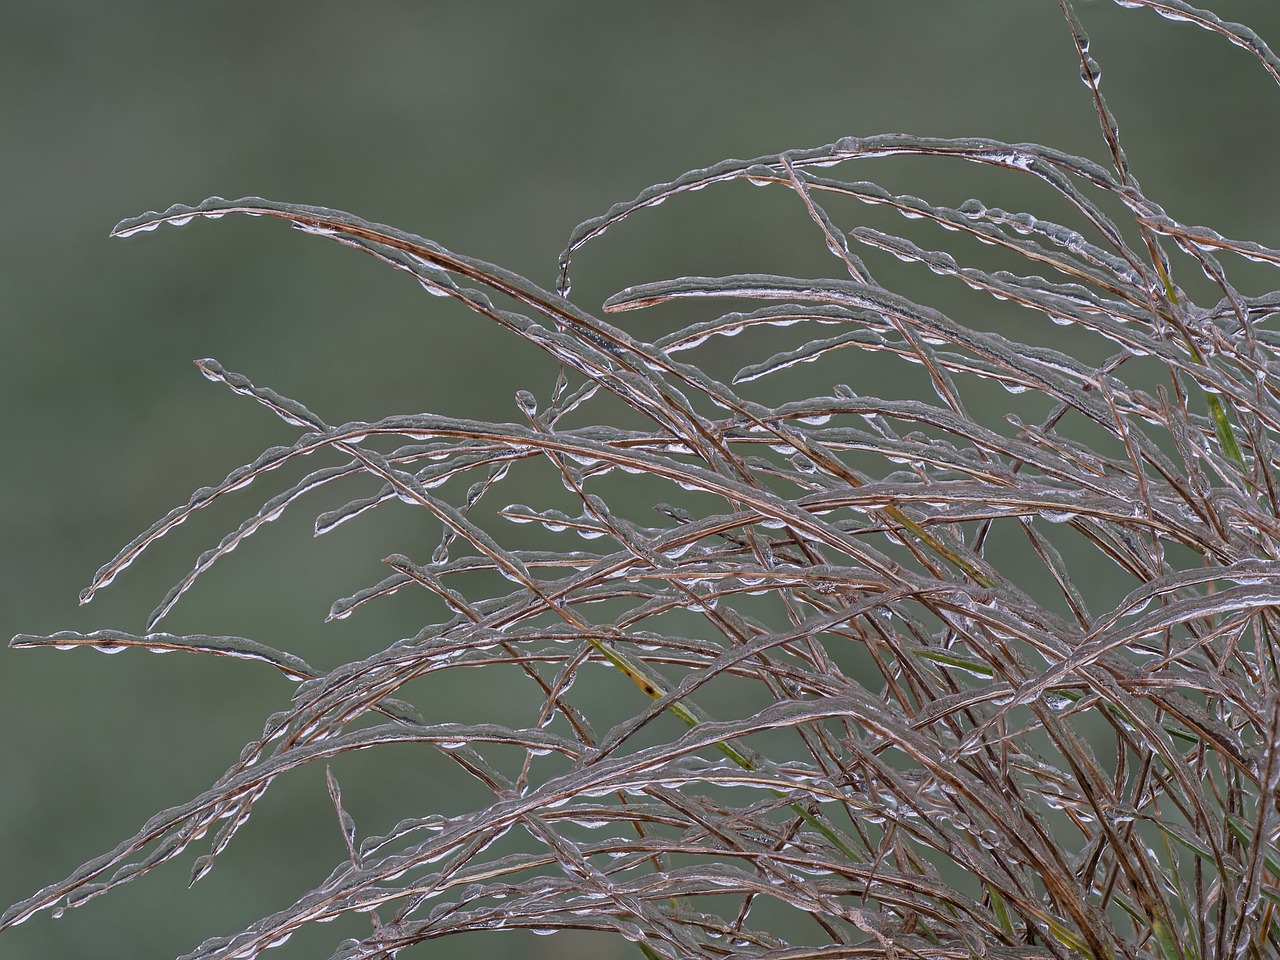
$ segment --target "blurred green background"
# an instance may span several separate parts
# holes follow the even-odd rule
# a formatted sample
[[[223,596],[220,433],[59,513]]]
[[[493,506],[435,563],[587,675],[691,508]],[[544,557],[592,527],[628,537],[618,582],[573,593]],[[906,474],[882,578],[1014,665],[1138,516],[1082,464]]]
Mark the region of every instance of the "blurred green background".
[[[420,233],[549,284],[571,227],[651,183],[718,160],[890,131],[1036,141],[1106,160],[1068,35],[1053,0],[636,3],[490,2],[100,4],[49,0],[0,12],[0,180],[6,224],[0,236],[0,389],[3,393],[0,635],[111,627],[137,632],[168,586],[269,491],[256,488],[180,529],[85,609],[75,599],[100,564],[165,510],[292,433],[260,409],[203,380],[189,361],[207,356],[305,403],[332,422],[415,410],[515,420],[514,389],[547,390],[546,369],[526,349],[363,256],[262,220],[225,220],[110,242],[106,233],[119,218],[180,201],[251,194],[338,207]],[[204,790],[290,694],[289,683],[255,665],[204,658],[0,650],[0,901],[11,904],[131,834],[152,813]],[[1135,169],[1148,192],[1182,220],[1277,246],[1274,157],[1280,140],[1280,93],[1251,58],[1206,33],[1097,0],[1079,4]],[[209,878],[187,891],[190,856],[56,921],[44,914],[0,937],[5,960],[174,956],[292,902],[344,856],[318,770],[277,785]],[[406,596],[339,623],[322,624],[330,602],[386,575],[379,558],[396,549],[424,560],[438,534],[404,511],[355,523],[320,541],[310,539],[310,520],[329,500],[277,523],[222,564],[177,607],[165,630],[248,635],[328,667],[415,631],[427,614]],[[578,257],[574,295],[589,310],[622,285],[684,273],[827,270],[820,241],[784,192],[726,188],[680,199],[629,221]],[[359,829],[376,832],[407,813],[459,809],[473,798],[437,778],[440,769],[405,751],[353,761],[339,772]],[[627,945],[583,936],[563,941],[509,934],[437,943],[417,956],[635,956]],[[1280,7],[1272,0],[1223,0],[1217,10],[1280,44]],[[968,195],[943,168],[890,185],[955,205]],[[333,925],[275,952],[284,957],[325,956],[336,938],[364,932]],[[485,692],[458,687],[437,714],[483,709]]]

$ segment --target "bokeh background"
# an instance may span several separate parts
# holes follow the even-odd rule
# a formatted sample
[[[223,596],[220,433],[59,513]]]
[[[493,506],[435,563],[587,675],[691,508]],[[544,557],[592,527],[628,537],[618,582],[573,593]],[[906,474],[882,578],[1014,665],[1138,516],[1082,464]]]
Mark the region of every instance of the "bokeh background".
[[[895,0],[777,4],[753,0],[595,4],[562,2],[158,3],[47,0],[0,11],[0,432],[0,635],[109,627],[137,631],[168,585],[257,502],[261,490],[185,526],[84,609],[75,600],[97,567],[163,511],[291,433],[262,410],[203,380],[189,361],[206,355],[306,403],[332,422],[415,410],[515,420],[514,389],[547,390],[546,370],[522,347],[365,257],[261,220],[226,220],[113,241],[106,234],[119,218],[180,201],[251,194],[338,207],[402,227],[549,283],[571,227],[651,183],[718,160],[890,131],[1037,141],[1106,160],[1058,5],[1050,0]],[[202,791],[290,694],[290,685],[263,667],[214,659],[0,650],[0,901],[11,904],[131,834],[152,812]],[[1098,0],[1078,2],[1133,164],[1146,190],[1182,220],[1278,246],[1275,158],[1280,141],[1280,93],[1251,58],[1205,32]],[[56,921],[46,914],[0,936],[3,958],[170,958],[293,901],[344,856],[318,770],[277,785],[209,878],[187,891],[190,856]],[[415,631],[424,614],[401,597],[345,622],[322,623],[330,602],[384,576],[379,559],[395,549],[422,558],[438,535],[396,511],[313,542],[305,509],[278,523],[222,564],[176,608],[166,630],[249,635],[328,667]],[[825,269],[820,241],[783,191],[709,190],[634,218],[578,257],[574,296],[589,309],[622,285],[679,274]],[[406,812],[458,809],[469,800],[418,755],[393,753],[344,767],[343,786],[361,832],[375,832]],[[628,945],[583,936],[560,941],[506,934],[437,943],[417,956],[635,956]],[[1280,7],[1272,0],[1219,0],[1217,10],[1280,45]],[[921,167],[895,186],[954,205],[969,195],[948,170]],[[438,713],[483,709],[492,689],[439,691]],[[350,928],[294,939],[277,956],[317,957]]]

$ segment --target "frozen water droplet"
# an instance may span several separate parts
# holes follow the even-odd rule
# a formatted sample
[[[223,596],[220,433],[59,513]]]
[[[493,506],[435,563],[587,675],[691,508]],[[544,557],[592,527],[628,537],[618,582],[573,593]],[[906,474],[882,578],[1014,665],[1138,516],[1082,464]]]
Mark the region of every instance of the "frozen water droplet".
[[[141,232],[150,232],[158,229],[159,223],[154,221],[117,231],[116,236],[121,237],[128,237]]]
[[[1038,512],[1041,517],[1048,522],[1056,524],[1067,522],[1073,519],[1078,515],[1075,512],[1063,510],[1053,510],[1043,509]]]
[[[101,642],[93,645],[93,648],[99,652],[107,654],[115,654],[125,650],[125,645],[120,643],[112,642]]]

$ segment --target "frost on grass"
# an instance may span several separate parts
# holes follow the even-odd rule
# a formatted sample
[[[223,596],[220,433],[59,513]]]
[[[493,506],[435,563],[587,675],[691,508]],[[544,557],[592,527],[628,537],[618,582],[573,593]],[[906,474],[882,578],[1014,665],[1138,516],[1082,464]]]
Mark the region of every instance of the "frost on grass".
[[[501,929],[613,931],[651,957],[1270,957],[1280,949],[1276,790],[1280,780],[1276,631],[1280,497],[1274,472],[1279,295],[1249,296],[1232,286],[1223,256],[1280,264],[1276,250],[1179,222],[1142,191],[1123,152],[1081,21],[1062,3],[1110,163],[1106,165],[1041,145],[886,134],[709,167],[653,187],[574,231],[554,291],[406,232],[325,208],[219,197],[122,222],[116,236],[234,214],[274,217],[374,256],[559,360],[563,372],[542,396],[521,389],[508,424],[421,414],[331,426],[303,405],[205,359],[203,375],[262,406],[298,434],[176,506],[98,571],[85,600],[193,514],[307,456],[327,461],[251,510],[161,601],[150,632],[208,569],[271,521],[335,481],[366,477],[368,489],[315,521],[320,535],[395,500],[421,508],[442,533],[430,554],[388,556],[389,575],[334,602],[329,618],[348,618],[393,592],[427,590],[449,614],[366,658],[326,671],[246,638],[103,632],[15,638],[14,645],[201,652],[268,663],[299,684],[292,698],[206,793],[152,817],[132,838],[5,913],[0,927],[80,904],[200,845],[192,880],[205,875],[277,775],[348,752],[404,741],[440,751],[492,795],[491,803],[455,817],[419,810],[382,836],[361,836],[332,774],[327,781],[348,856],[321,885],[240,932],[202,944],[190,958],[250,958],[306,925],[356,911],[372,918],[368,936],[337,945],[335,958],[382,957],[452,933]],[[596,314],[568,300],[573,253],[634,214],[690,191],[737,181],[788,191],[812,223],[815,250],[830,253],[828,279],[750,274],[658,280],[620,290]],[[1071,214],[1060,222],[974,198],[950,206],[856,179],[868,160],[906,156],[966,161],[1032,180]],[[519,669],[537,695],[524,724],[426,723],[410,703],[413,680],[475,667]],[[1003,333],[875,278],[893,260],[1022,319]],[[1125,1],[1225,37],[1280,80],[1276,59],[1252,31],[1174,0]],[[880,397],[829,377],[833,359],[899,365],[926,386],[912,399]],[[598,667],[618,671],[638,688],[616,716],[591,716],[574,699]],[[686,299],[706,307],[683,327],[645,339],[621,315]],[[510,484],[513,468],[545,471],[573,504],[528,501],[535,487]],[[766,335],[773,346],[722,372],[724,341]],[[648,426],[619,428],[593,413],[604,395],[621,401]],[[668,501],[611,499],[629,474],[667,490]],[[1067,351],[1042,334],[1059,327],[1103,350]],[[509,546],[509,522],[541,531],[539,549]],[[813,392],[766,403],[775,382]],[[513,830],[534,842],[520,853],[498,845]]]

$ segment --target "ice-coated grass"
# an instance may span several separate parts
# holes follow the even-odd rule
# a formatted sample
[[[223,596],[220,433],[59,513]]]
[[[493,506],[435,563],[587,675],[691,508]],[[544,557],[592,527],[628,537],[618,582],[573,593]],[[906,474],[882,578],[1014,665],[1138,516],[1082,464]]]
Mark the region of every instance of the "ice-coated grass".
[[[573,233],[555,290],[400,230],[327,208],[221,197],[121,222],[116,236],[234,214],[274,217],[371,255],[554,357],[562,372],[542,397],[518,393],[519,424],[421,414],[337,425],[207,358],[199,371],[300,430],[294,444],[270,449],[161,518],[97,572],[84,601],[197,510],[308,455],[331,460],[270,497],[183,576],[150,618],[151,632],[204,570],[315,490],[363,474],[367,495],[316,519],[322,533],[395,499],[427,511],[443,532],[430,556],[389,556],[390,576],[333,603],[337,619],[396,591],[427,589],[452,615],[330,672],[246,638],[105,632],[15,638],[14,646],[178,649],[266,662],[300,683],[292,700],[203,795],[154,815],[131,839],[4,913],[0,928],[104,894],[201,843],[193,878],[205,875],[276,777],[344,753],[406,742],[442,752],[492,800],[458,816],[426,809],[382,836],[360,836],[331,774],[327,784],[349,856],[289,907],[187,955],[205,960],[253,957],[305,925],[353,912],[370,916],[368,936],[336,945],[334,958],[386,957],[449,934],[502,928],[610,930],[651,958],[1054,957],[1262,960],[1280,955],[1280,704],[1275,605],[1280,602],[1277,367],[1279,295],[1246,296],[1230,284],[1223,254],[1277,266],[1280,252],[1178,222],[1142,191],[1124,155],[1080,19],[1059,0],[1110,159],[1106,165],[1036,144],[884,134],[713,166],[652,187]],[[834,260],[827,279],[754,274],[647,282],[612,295],[597,315],[569,299],[573,253],[638,210],[707,186],[742,180],[791,193]],[[908,156],[967,161],[1037,181],[1069,215],[1050,219],[970,200],[952,208],[852,178],[870,159]],[[427,722],[412,703],[412,681],[449,670],[519,668],[540,704],[522,723]],[[881,285],[873,272],[885,254],[1023,311],[1028,342]],[[842,350],[922,371],[930,392],[895,400],[822,378]],[[1253,32],[1175,0],[1116,0],[1198,25],[1239,46],[1280,82],[1280,62]],[[575,699],[575,680],[602,664],[636,686],[634,703],[602,727]],[[605,318],[678,300],[707,301],[698,318],[651,341]],[[726,377],[714,368],[718,338],[767,331],[793,339]],[[512,468],[547,471],[576,501],[576,513],[505,492]],[[846,220],[859,203],[902,216],[900,233]],[[1056,326],[1072,328],[1103,360],[1045,344]],[[726,685],[751,692],[735,716],[703,707]],[[669,503],[620,498],[615,491],[642,479],[669,491]],[[538,550],[507,546],[508,522],[544,528]],[[778,381],[815,390],[777,403],[754,391]],[[635,414],[625,427],[594,413],[608,396]],[[533,839],[533,850],[497,846],[514,829]],[[661,714],[682,720],[681,736],[657,736]],[[1009,391],[1006,410],[992,410],[987,383]],[[1187,288],[1216,292],[1199,304]]]

